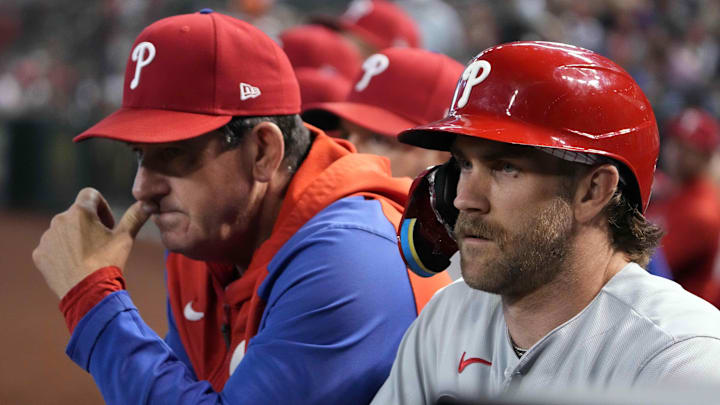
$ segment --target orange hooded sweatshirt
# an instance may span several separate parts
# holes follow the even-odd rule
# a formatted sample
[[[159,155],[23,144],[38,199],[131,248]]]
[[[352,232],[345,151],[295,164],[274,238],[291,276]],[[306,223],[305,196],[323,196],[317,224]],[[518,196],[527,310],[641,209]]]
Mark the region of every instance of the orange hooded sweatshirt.
[[[235,271],[233,266],[192,260],[179,254],[170,253],[167,258],[167,278],[169,293],[169,304],[172,314],[171,335],[175,329],[198,379],[209,380],[216,391],[220,391],[243,358],[249,363],[257,360],[247,358],[266,314],[266,300],[276,280],[283,275],[276,270],[271,274],[269,265],[278,252],[304,225],[325,208],[346,197],[359,196],[380,202],[385,219],[396,229],[400,221],[410,184],[409,178],[392,178],[388,161],[383,157],[355,153],[354,147],[346,141],[331,138],[311,127],[316,135],[310,151],[290,183],[270,237],[254,253],[250,264],[241,277],[233,279]],[[431,278],[422,278],[405,269],[405,276],[411,288],[415,317],[436,291],[451,281],[445,273]],[[393,363],[391,358],[383,360],[386,365]],[[408,325],[399,325],[401,334]],[[365,251],[364,255],[375,255],[374,251]],[[389,367],[379,374],[389,373]],[[383,311],[397,311],[394,307]]]

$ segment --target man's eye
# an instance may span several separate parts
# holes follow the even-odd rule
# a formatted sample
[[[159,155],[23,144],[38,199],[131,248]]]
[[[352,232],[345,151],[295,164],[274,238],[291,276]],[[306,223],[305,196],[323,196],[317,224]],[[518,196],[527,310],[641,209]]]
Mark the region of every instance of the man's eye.
[[[499,170],[503,172],[504,173],[511,174],[516,173],[518,169],[513,164],[505,162],[501,162],[498,166]]]
[[[457,166],[462,170],[471,170],[472,168],[472,164],[468,161],[464,159],[456,157]]]
[[[452,165],[461,170],[468,170],[472,169],[472,164],[466,160],[458,156],[453,155],[451,162]]]
[[[381,135],[377,134],[373,134],[371,139],[373,143],[378,144],[382,146],[390,146],[391,144],[390,140],[388,137]]]
[[[183,154],[183,150],[179,148],[173,147],[169,147],[171,148],[164,148],[161,155],[164,160],[169,160],[179,156]]]

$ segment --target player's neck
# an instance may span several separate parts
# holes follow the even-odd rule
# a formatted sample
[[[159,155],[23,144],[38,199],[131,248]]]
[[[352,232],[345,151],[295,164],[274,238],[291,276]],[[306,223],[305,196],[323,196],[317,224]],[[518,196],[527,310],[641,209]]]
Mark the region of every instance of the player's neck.
[[[590,238],[578,238],[565,265],[565,269],[551,282],[522,297],[503,297],[503,310],[508,329],[513,340],[519,347],[527,349],[551,331],[572,318],[584,309],[595,297],[607,282],[628,263],[624,255],[613,250],[608,243],[591,236]]]

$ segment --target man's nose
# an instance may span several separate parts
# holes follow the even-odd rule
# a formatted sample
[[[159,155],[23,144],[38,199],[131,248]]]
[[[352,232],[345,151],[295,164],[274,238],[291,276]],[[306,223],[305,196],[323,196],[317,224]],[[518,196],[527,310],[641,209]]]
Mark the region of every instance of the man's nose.
[[[474,169],[469,172],[462,171],[459,178],[456,197],[453,202],[455,207],[461,211],[471,211],[482,213],[487,213],[490,209],[489,193],[490,187],[490,180],[488,175],[483,173],[479,170]]]
[[[154,201],[169,193],[170,189],[169,185],[165,176],[140,164],[137,170],[132,189],[132,194],[136,200],[146,202]]]

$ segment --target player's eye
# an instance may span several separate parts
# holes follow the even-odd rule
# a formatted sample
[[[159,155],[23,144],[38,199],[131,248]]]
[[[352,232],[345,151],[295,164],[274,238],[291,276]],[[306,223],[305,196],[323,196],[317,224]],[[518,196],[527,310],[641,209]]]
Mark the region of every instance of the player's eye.
[[[372,142],[379,145],[384,146],[390,146],[391,144],[388,137],[386,137],[382,135],[376,134],[372,134],[371,139]]]
[[[180,156],[183,155],[184,151],[183,149],[176,147],[166,147],[161,150],[160,157],[164,160],[166,161],[171,160]]]
[[[457,163],[458,168],[463,171],[467,171],[472,170],[472,163],[467,160],[462,158],[463,157],[455,156],[455,159]]]
[[[508,162],[502,161],[498,161],[494,168],[494,169],[503,173],[508,174],[513,174],[517,173],[518,169],[516,166]]]

